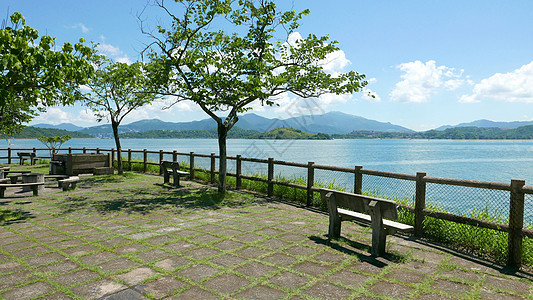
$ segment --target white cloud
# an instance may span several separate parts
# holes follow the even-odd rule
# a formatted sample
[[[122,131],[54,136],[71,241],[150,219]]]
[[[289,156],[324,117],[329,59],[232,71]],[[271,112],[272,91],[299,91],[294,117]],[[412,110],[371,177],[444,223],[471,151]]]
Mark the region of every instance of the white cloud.
[[[488,78],[481,80],[478,84],[474,84],[473,93],[469,95],[461,95],[459,102],[468,103],[475,103],[487,99],[491,99],[499,101],[512,102],[518,102],[533,103],[533,61],[528,64],[524,65],[520,68],[507,73],[497,73]]]
[[[414,102],[418,103],[427,102],[431,95],[435,94],[442,89],[455,90],[461,86],[466,82],[462,78],[463,70],[459,70],[442,65],[438,67],[433,59],[424,63],[420,61],[415,61],[401,64],[395,67],[406,73],[401,75],[402,81],[398,82],[390,94],[391,100],[401,102]]]
[[[73,26],[70,27],[73,28],[77,28],[82,29],[80,30],[84,33],[88,33],[91,29],[87,27],[82,23],[79,23]]]
[[[97,50],[101,52],[108,57],[118,62],[129,64],[131,64],[131,61],[127,54],[126,54],[119,48],[112,45],[110,44],[102,43],[97,45]]]

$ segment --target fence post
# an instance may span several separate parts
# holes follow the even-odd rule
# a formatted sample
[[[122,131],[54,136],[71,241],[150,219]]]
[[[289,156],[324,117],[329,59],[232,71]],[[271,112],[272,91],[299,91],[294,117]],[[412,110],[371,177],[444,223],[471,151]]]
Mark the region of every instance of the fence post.
[[[11,164],[11,158],[12,150],[9,146],[7,154],[8,161],[8,164]]]
[[[314,162],[309,161],[308,164],[307,188],[307,199],[306,204],[308,207],[311,206],[312,202],[313,194],[312,188],[314,185]]]
[[[241,178],[242,172],[242,164],[241,155],[237,155],[236,158],[236,189],[241,189],[242,185],[242,176]]]
[[[114,165],[115,157],[115,148],[111,148],[111,167],[115,166]]]
[[[177,162],[178,161],[178,157],[177,150],[173,150],[172,156],[172,160],[173,162]]]
[[[512,179],[511,184],[510,208],[509,215],[509,225],[508,248],[508,256],[507,265],[513,267],[520,267],[522,260],[522,246],[523,240],[522,235],[524,211],[524,206],[525,196],[521,189],[525,184],[525,180],[516,179]]]
[[[425,209],[426,187],[426,183],[423,178],[426,176],[426,172],[417,172],[416,177],[416,183],[415,206],[415,221],[414,232],[416,236],[422,235],[424,230],[423,225],[425,217],[423,210]]]
[[[133,170],[132,169],[132,162],[131,164],[132,156],[132,150],[130,149],[128,149],[128,159],[129,171]]]
[[[161,164],[163,160],[163,150],[159,150],[159,175],[162,175],[163,173],[163,169],[161,165]]]
[[[269,196],[273,196],[273,186],[274,168],[274,159],[270,157],[269,159],[268,157],[268,176],[267,178],[268,180],[267,185],[268,183],[267,190],[267,195]]]
[[[210,181],[213,185],[215,182],[215,153],[211,153],[211,163],[210,170],[211,176]]]
[[[355,166],[354,179],[354,193],[357,194],[362,194],[362,177],[363,175],[361,171],[363,167],[364,166]]]
[[[72,149],[70,146],[68,149],[68,153],[71,154],[72,154]]]
[[[195,172],[194,167],[195,169],[194,156],[194,152],[190,152],[190,169],[189,171],[190,175],[190,179],[193,180],[195,179]]]
[[[96,148],[96,154],[100,154],[100,148]]]
[[[87,148],[85,147],[84,146],[82,150],[83,154],[86,154],[87,152]]]
[[[146,173],[147,171],[147,149],[143,149],[143,173]]]

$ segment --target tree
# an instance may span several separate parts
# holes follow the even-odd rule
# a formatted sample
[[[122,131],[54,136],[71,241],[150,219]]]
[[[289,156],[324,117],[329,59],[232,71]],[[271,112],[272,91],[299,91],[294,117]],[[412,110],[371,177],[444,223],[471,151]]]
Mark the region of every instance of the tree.
[[[46,137],[48,136],[42,136],[37,139],[41,142],[49,149],[50,153],[50,157],[52,160],[53,154],[57,153],[57,152],[65,142],[69,141],[72,138],[68,135],[64,135],[66,136],[52,136]]]
[[[110,120],[114,136],[117,151],[118,165],[118,173],[123,174],[122,155],[118,127],[126,115],[136,109],[153,101],[156,94],[146,92],[148,79],[145,76],[142,62],[136,62],[130,65],[124,63],[112,62],[101,56],[98,58],[98,68],[91,77],[87,85],[91,89],[83,94],[83,103],[94,111],[98,122],[106,118]]]
[[[17,12],[10,16],[11,26],[5,20],[0,32],[0,83],[0,133],[12,135],[24,128],[23,124],[30,121],[48,106],[59,104],[71,104],[79,97],[78,86],[84,83],[93,70],[92,66],[86,59],[90,58],[93,52],[92,48],[83,45],[83,39],[74,45],[65,42],[60,51],[55,51],[55,37],[43,36],[37,41],[39,36],[37,30],[25,25],[25,20],[21,13]]]
[[[162,0],[157,0],[156,4],[168,14],[172,22],[169,29],[159,26],[156,33],[144,32],[152,37],[153,41],[144,52],[148,53],[154,64],[151,77],[160,94],[173,97],[175,103],[188,100],[198,104],[202,110],[217,122],[220,161],[218,191],[224,193],[226,186],[226,140],[228,132],[238,121],[238,114],[250,109],[250,104],[256,101],[271,106],[276,104],[276,96],[285,93],[290,93],[303,98],[316,97],[328,93],[342,94],[358,92],[367,84],[364,80],[364,76],[353,71],[336,75],[325,72],[323,65],[328,55],[338,50],[337,42],[311,34],[292,43],[287,42],[289,35],[295,32],[302,17],[308,14],[308,9],[298,13],[294,11],[278,12],[274,1],[264,0],[205,0],[201,1],[187,0],[176,0],[178,7],[168,5]],[[283,40],[275,35],[277,31],[283,31]],[[225,32],[219,28],[231,28],[231,32]],[[216,114],[221,112],[225,113],[223,117]],[[177,16],[181,9],[182,16]]]

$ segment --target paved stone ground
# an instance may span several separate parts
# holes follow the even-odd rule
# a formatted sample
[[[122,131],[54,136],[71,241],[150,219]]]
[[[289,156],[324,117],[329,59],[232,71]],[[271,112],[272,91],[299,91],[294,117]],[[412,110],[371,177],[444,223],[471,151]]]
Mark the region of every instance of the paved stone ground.
[[[192,205],[187,194],[206,188],[198,183],[184,182],[186,186],[177,190],[160,186],[161,177],[141,175],[132,179],[111,181],[96,187],[94,182],[81,182],[77,191],[63,192],[51,190],[39,197],[25,197],[30,194],[15,194],[0,202],[0,211],[7,213],[22,212],[18,220],[6,222],[0,227],[0,297],[7,299],[138,299],[155,298],[178,299],[214,299],[218,298],[285,299],[402,298],[425,299],[533,299],[531,275],[525,271],[507,275],[500,266],[407,236],[396,235],[388,238],[388,256],[376,259],[369,256],[370,229],[353,224],[343,224],[343,235],[346,239],[330,243],[326,237],[328,218],[324,213],[286,202],[243,194],[241,203],[239,194],[231,205]],[[101,194],[115,198],[133,184],[127,180],[142,182],[153,190],[171,193],[176,198],[159,196],[143,203],[143,189],[137,188],[137,194],[127,197],[137,205],[145,205],[148,209],[127,209],[121,201],[97,205],[89,201]],[[170,199],[187,199],[176,204]]]

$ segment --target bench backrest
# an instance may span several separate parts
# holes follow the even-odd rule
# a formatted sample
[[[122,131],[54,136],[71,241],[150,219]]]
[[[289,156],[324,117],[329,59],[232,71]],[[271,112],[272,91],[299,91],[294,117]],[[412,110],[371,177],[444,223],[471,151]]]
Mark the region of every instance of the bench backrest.
[[[326,189],[320,189],[321,197],[324,202],[326,202],[326,194],[331,193],[331,197],[333,197],[337,207],[343,208],[361,213],[370,214],[370,208],[369,204],[373,201],[376,201],[379,205],[380,210],[382,218],[393,219],[398,219],[397,203],[391,200],[379,198],[345,192],[338,191]]]
[[[161,163],[163,168],[166,169],[178,170],[180,169],[179,164],[178,162],[166,161],[162,161]]]
[[[17,152],[17,154],[19,157],[23,156],[34,157],[37,155],[33,152]]]

